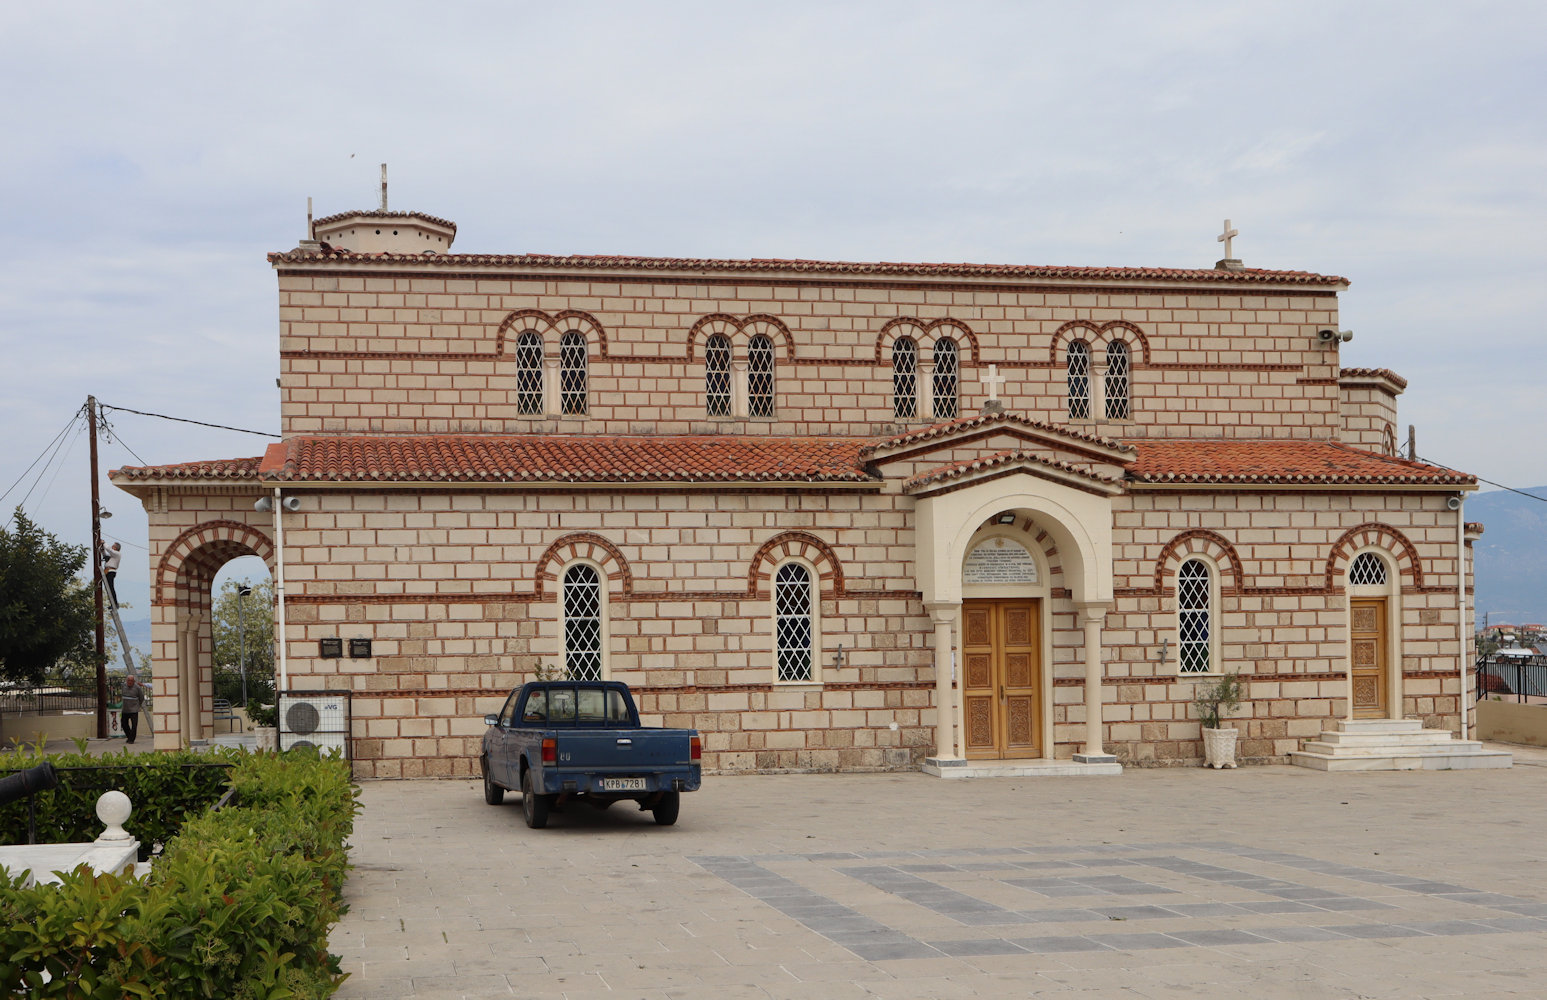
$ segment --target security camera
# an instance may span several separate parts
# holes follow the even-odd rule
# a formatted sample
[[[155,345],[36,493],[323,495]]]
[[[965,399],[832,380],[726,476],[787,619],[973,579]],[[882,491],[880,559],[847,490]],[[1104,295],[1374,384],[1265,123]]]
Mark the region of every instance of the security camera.
[[[283,498],[282,505],[285,510],[291,512],[297,512],[301,507],[301,503],[300,498],[293,496]]]
[[[1456,496],[1452,496],[1447,499],[1447,506],[1449,510],[1454,511],[1460,510],[1462,506],[1462,501],[1460,497]]]
[[[270,512],[273,508],[272,498],[265,496],[258,499],[253,505],[256,512],[263,513]]]

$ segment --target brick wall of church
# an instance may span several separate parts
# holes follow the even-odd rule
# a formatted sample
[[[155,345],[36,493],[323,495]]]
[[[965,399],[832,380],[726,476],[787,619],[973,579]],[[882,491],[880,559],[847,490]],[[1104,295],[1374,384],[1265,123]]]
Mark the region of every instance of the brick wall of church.
[[[1007,379],[1000,392],[1009,410],[1111,436],[1334,437],[1340,428],[1337,349],[1318,342],[1314,331],[1337,325],[1336,295],[1311,291],[1144,291],[1035,285],[801,280],[785,284],[722,280],[677,284],[646,276],[558,278],[330,273],[323,269],[280,272],[282,423],[284,433],[713,433],[874,435],[935,420],[928,408],[908,422],[893,417],[890,343],[901,332],[920,339],[920,362],[929,362],[934,337],[950,331],[962,348],[960,413],[977,413],[987,395],[981,379],[992,362]],[[708,418],[704,403],[703,319],[769,316],[776,349],[776,416]],[[565,329],[582,330],[589,343],[589,412],[583,417],[524,417],[517,415],[514,338],[526,328],[542,332],[550,359]],[[1098,404],[1094,420],[1069,420],[1065,345],[1076,336],[1091,342],[1099,375],[1108,339],[1122,336],[1132,349],[1131,420],[1107,420]],[[745,362],[748,331],[722,325],[732,336],[737,363]],[[904,317],[918,324],[887,327]]]

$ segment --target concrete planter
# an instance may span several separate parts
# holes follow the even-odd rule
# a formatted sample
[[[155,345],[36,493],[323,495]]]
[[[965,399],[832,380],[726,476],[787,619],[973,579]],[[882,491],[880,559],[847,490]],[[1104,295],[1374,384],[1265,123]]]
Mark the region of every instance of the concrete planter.
[[[269,727],[259,726],[253,728],[256,736],[256,747],[260,750],[277,750],[277,727]]]
[[[1232,728],[1210,729],[1205,727],[1202,731],[1205,754],[1205,766],[1217,769],[1224,768],[1237,768],[1236,747],[1239,733],[1237,729]]]

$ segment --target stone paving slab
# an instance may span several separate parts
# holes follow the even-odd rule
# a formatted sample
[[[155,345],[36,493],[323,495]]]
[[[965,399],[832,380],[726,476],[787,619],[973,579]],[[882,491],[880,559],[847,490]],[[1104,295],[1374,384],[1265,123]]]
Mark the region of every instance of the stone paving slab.
[[[339,997],[758,998],[1163,997],[1540,997],[1547,978],[1547,866],[1540,865],[1540,831],[1547,828],[1547,769],[1329,774],[1286,766],[1225,771],[1132,769],[1110,780],[1007,779],[948,783],[919,774],[709,777],[703,790],[685,797],[680,824],[664,829],[626,805],[601,813],[580,806],[555,815],[546,831],[527,830],[515,794],[499,808],[483,804],[480,785],[464,781],[368,782],[363,788],[345,916],[331,938],[350,976]]]

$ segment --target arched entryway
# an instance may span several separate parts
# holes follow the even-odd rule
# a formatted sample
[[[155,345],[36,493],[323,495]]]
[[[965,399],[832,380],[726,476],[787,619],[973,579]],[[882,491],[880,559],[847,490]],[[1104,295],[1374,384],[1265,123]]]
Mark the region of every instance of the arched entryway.
[[[227,563],[244,556],[257,556],[273,573],[275,549],[267,535],[249,525],[229,520],[212,520],[186,530],[162,551],[152,583],[153,717],[156,749],[176,749],[210,737],[214,731],[214,676],[213,589],[217,575]]]

